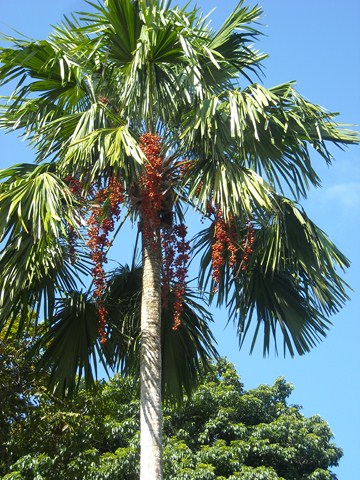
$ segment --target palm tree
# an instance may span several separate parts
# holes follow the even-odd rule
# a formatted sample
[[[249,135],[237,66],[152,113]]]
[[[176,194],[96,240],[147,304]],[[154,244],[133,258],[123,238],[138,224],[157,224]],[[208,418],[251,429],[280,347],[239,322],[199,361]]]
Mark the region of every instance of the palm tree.
[[[36,155],[34,164],[22,164],[0,171],[0,240],[3,246],[0,261],[0,319],[3,325],[16,318],[21,330],[41,318],[43,367],[51,366],[52,384],[63,389],[71,388],[79,368],[90,382],[92,377],[91,357],[128,369],[136,368],[139,348],[141,389],[141,478],[161,479],[161,388],[176,397],[195,383],[199,363],[215,353],[208,324],[210,317],[199,301],[199,296],[229,308],[229,319],[237,323],[241,343],[250,329],[251,320],[256,316],[252,347],[262,326],[266,354],[273,338],[276,349],[280,331],[285,351],[304,354],[327,334],[330,315],[338,311],[347,299],[346,285],[336,271],[348,267],[349,262],[297,203],[311,187],[321,184],[310,158],[310,147],[330,164],[333,158],[326,144],[344,145],[358,142],[358,136],[335,122],[335,115],[304,99],[289,82],[267,89],[261,85],[261,65],[265,57],[250,46],[260,33],[252,26],[262,14],[260,7],[249,8],[240,3],[218,31],[213,31],[199,11],[173,6],[166,0],[107,0],[102,4],[89,3],[92,11],[65,18],[46,40],[37,41],[6,36],[10,46],[0,49],[0,86],[16,81],[12,94],[2,101],[0,127],[23,134]],[[106,276],[104,266],[109,248],[119,248],[107,234],[123,232],[126,218],[142,233],[140,266],[122,267]],[[190,245],[186,238],[187,211],[192,210],[203,218],[204,226]],[[187,259],[196,255],[199,260],[198,293],[194,293],[187,279]]]

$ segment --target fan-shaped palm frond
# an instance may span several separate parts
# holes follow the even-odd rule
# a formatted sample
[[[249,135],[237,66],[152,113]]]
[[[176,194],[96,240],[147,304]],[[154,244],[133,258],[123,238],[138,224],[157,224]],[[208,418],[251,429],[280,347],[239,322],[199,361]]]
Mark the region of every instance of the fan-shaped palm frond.
[[[209,48],[220,67],[213,74],[215,77],[222,74],[217,72],[222,70],[221,65],[224,60],[226,67],[226,75],[231,74],[236,77],[240,74],[244,76],[247,80],[251,81],[248,72],[258,75],[261,68],[261,63],[268,55],[262,54],[252,48],[252,43],[257,37],[261,35],[260,31],[253,27],[261,17],[263,12],[260,7],[256,6],[252,8],[245,6],[243,1],[240,1],[236,7],[218,31],[214,33]]]
[[[40,359],[37,364],[37,371],[49,374],[49,386],[55,393],[63,396],[71,394],[83,376],[86,386],[92,387],[97,374],[97,365],[102,356],[98,335],[98,317],[95,303],[86,295],[78,291],[69,291],[66,296],[56,301],[54,316],[47,322],[41,326],[42,333],[40,338],[34,346],[39,354]]]
[[[287,198],[277,196],[277,208],[268,218],[268,223],[257,224],[255,231],[255,243],[246,265],[243,262],[243,239],[246,234],[246,228],[240,219],[238,223],[237,236],[237,263],[230,268],[225,253],[221,276],[217,284],[211,277],[211,246],[214,242],[214,228],[213,224],[196,236],[195,250],[201,254],[202,274],[200,278],[200,285],[212,292],[217,289],[217,301],[219,305],[226,304],[229,309],[230,318],[237,323],[241,345],[247,333],[253,332],[252,351],[262,326],[264,333],[264,354],[269,352],[272,338],[277,351],[278,325],[284,340],[284,351],[288,350],[292,356],[296,352],[302,355],[325,336],[330,324],[329,317],[338,311],[348,298],[346,291],[347,285],[336,272],[337,268],[345,269],[349,266],[349,262],[324,233],[308,218],[306,214]],[[250,328],[253,316],[256,320],[255,330]]]
[[[84,72],[80,70],[75,58],[70,58],[60,45],[47,40],[33,41],[8,37],[5,39],[12,42],[13,47],[1,47],[0,52],[2,63],[0,70],[0,85],[4,85],[9,82],[17,80],[18,84],[10,97],[3,97],[4,104],[0,107],[5,112],[1,116],[1,127],[10,130],[18,129],[27,137],[34,142],[33,138],[38,136],[38,130],[50,120],[57,116],[81,110],[87,107],[92,93],[91,86],[86,83]]]
[[[33,309],[38,310],[43,305],[45,318],[51,317],[57,292],[74,289],[80,273],[88,270],[86,261],[79,253],[79,261],[76,270],[71,263],[67,243],[67,227],[78,229],[81,222],[81,215],[76,202],[67,185],[55,174],[53,165],[42,165],[38,166],[24,164],[0,171],[0,178],[5,179],[0,185],[0,240],[3,244],[0,260],[1,275],[0,284],[0,313],[1,323],[20,314],[25,319]]]
[[[252,211],[271,210],[276,189],[283,191],[282,185],[287,186],[296,198],[305,197],[310,185],[319,186],[320,181],[313,167],[309,150],[309,145],[325,159],[328,164],[333,158],[324,141],[329,141],[341,145],[354,142],[356,136],[354,132],[334,123],[332,114],[302,98],[294,89],[293,84],[289,83],[269,89],[257,84],[253,84],[243,89],[229,90],[221,96],[209,96],[183,115],[182,129],[180,135],[184,142],[184,149],[193,161],[194,165],[185,178],[185,182],[191,182],[190,194],[196,204],[200,204],[205,213],[208,201],[214,201],[223,212],[231,212],[237,216],[241,211],[245,218],[252,216]]]

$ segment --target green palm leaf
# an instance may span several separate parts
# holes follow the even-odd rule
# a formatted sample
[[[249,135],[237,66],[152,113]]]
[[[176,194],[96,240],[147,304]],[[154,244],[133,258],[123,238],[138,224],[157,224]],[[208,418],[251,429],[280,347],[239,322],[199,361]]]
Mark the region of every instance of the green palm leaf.
[[[263,349],[264,355],[269,352],[272,339],[277,350],[279,328],[284,341],[284,351],[288,350],[292,356],[296,352],[302,355],[325,336],[330,324],[329,317],[340,310],[348,298],[346,291],[348,286],[337,273],[337,268],[346,269],[349,265],[349,261],[320,229],[308,218],[306,214],[287,198],[277,197],[277,209],[268,217],[268,223],[258,223],[255,229],[255,243],[246,268],[242,268],[242,239],[246,233],[246,229],[240,218],[237,223],[238,247],[238,263],[230,268],[225,254],[220,281],[218,286],[211,277],[211,246],[214,241],[214,230],[212,225],[197,235],[194,248],[201,256],[201,266],[200,287],[211,292],[218,287],[217,300],[218,305],[228,305],[230,318],[237,323],[241,346],[248,332],[253,333],[252,351],[258,338],[260,329],[263,328]],[[254,316],[256,326],[251,328]]]
[[[53,165],[46,164],[38,166],[24,164],[0,171],[0,178],[6,179],[0,186],[0,242],[4,242],[0,258],[1,277],[0,282],[0,316],[2,324],[10,318],[15,318],[20,312],[25,319],[32,308],[38,311],[42,303],[45,317],[51,316],[57,292],[74,288],[79,275],[72,266],[69,258],[67,242],[67,231],[68,225],[78,230],[81,220],[77,205],[67,185],[55,174]],[[81,254],[79,257],[78,270],[84,272],[88,270],[86,262],[81,261]]]
[[[49,387],[57,394],[66,396],[72,393],[83,377],[87,387],[92,387],[97,376],[97,366],[101,353],[98,335],[98,318],[95,304],[81,292],[75,291],[69,291],[65,297],[56,301],[55,314],[47,324],[41,326],[41,337],[34,347],[40,354],[40,359],[37,365],[37,371],[49,374]]]

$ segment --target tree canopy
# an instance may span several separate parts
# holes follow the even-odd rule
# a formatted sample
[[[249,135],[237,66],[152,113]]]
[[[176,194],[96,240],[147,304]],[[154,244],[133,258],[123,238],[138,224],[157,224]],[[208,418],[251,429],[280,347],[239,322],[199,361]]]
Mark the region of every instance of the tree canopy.
[[[168,403],[164,408],[164,478],[171,480],[218,480],[222,479],[271,480],[335,480],[330,468],[338,463],[343,453],[333,442],[330,427],[318,415],[308,418],[303,415],[299,406],[288,403],[293,387],[282,378],[278,378],[273,386],[265,385],[246,391],[241,383],[233,365],[221,358],[204,376],[203,380],[191,397],[185,398],[182,406],[177,408]],[[139,385],[136,377],[116,375],[108,381],[100,381],[92,392],[82,388],[73,399],[64,400],[53,396],[36,383],[30,372],[23,377],[31,386],[31,397],[24,398],[20,416],[18,406],[10,400],[6,435],[2,437],[0,472],[4,480],[52,479],[95,480],[111,479],[136,480],[139,473]],[[8,388],[8,394],[17,390],[16,372],[19,366],[3,363],[0,373],[1,382],[5,378],[11,379],[12,388]],[[16,422],[10,420],[16,416]]]

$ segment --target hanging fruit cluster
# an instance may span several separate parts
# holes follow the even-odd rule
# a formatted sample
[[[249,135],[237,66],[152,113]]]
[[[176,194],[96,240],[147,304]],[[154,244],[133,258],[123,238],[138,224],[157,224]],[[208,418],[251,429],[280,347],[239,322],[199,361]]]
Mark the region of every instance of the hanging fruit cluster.
[[[187,227],[182,223],[179,225],[174,225],[173,230],[173,235],[172,250],[177,254],[173,256],[172,277],[175,298],[174,305],[174,320],[172,329],[176,331],[180,327],[181,323],[180,317],[182,312],[186,286],[186,280],[188,272],[188,265],[190,258],[189,254],[190,246],[190,242],[186,241]],[[166,259],[166,252],[164,252],[163,258]]]
[[[157,233],[161,223],[160,216],[163,200],[162,182],[163,176],[163,158],[161,154],[161,145],[160,136],[146,133],[140,137],[140,147],[144,154],[147,160],[145,167],[146,172],[141,179],[141,211],[142,223],[141,227],[143,236],[148,240],[154,243],[157,237]]]
[[[214,222],[214,240],[212,246],[212,278],[215,284],[213,291],[213,293],[216,293],[221,279],[222,268],[227,261],[230,268],[234,268],[237,261],[237,254],[238,250],[237,243],[237,234],[234,221],[232,218],[227,224],[220,209],[217,214],[217,218]]]
[[[254,250],[255,234],[254,226],[252,222],[248,221],[247,224],[247,230],[242,242],[242,253],[240,269],[243,272],[247,270],[248,266],[249,257],[253,252]]]
[[[162,306],[166,308],[169,292],[172,291],[175,297],[174,308],[173,330],[177,330],[181,323],[180,319],[185,291],[190,245],[186,240],[187,229],[184,224],[172,225],[172,204],[167,201],[168,195],[164,187],[166,183],[163,159],[161,152],[161,138],[157,135],[146,133],[140,137],[140,147],[146,157],[145,173],[141,179],[141,204],[140,208],[142,221],[141,226],[143,236],[155,244],[156,237],[161,233],[162,258]],[[188,161],[184,161],[179,167],[179,174],[182,175],[190,166]]]
[[[163,308],[167,308],[169,292],[172,290],[175,296],[174,305],[174,313],[172,330],[176,331],[180,327],[181,323],[180,317],[183,307],[183,302],[186,289],[186,280],[188,272],[188,263],[190,258],[189,254],[190,246],[190,242],[186,241],[187,227],[183,224],[175,225],[171,228],[163,228],[161,235],[162,257],[162,304]]]
[[[104,266],[107,261],[106,255],[111,242],[108,238],[109,234],[114,230],[115,223],[119,218],[121,211],[121,206],[124,200],[123,186],[117,177],[110,177],[105,187],[97,187],[94,185],[90,185],[86,193],[82,182],[74,177],[69,176],[64,179],[76,199],[83,205],[88,205],[90,202],[90,213],[86,221],[88,238],[87,245],[90,251],[90,257],[94,265],[92,269],[93,280],[95,288],[93,292],[93,296],[96,302],[97,312],[99,320],[99,326],[98,331],[100,338],[100,343],[106,343],[106,338],[107,312],[103,302],[103,297],[107,287]],[[72,263],[76,262],[75,251],[75,243],[77,239],[77,234],[73,227],[69,226],[68,230],[69,256]]]
[[[99,327],[100,343],[105,343],[107,339],[106,333],[107,317],[107,312],[103,302],[103,297],[107,287],[104,265],[107,261],[107,251],[111,243],[108,238],[109,234],[114,230],[115,221],[119,219],[120,213],[120,207],[124,200],[123,190],[120,181],[115,177],[111,177],[108,182],[107,186],[100,188],[94,193],[90,210],[90,215],[87,221],[88,233],[88,240],[87,245],[90,250],[90,257],[94,265],[92,273],[95,288],[93,294],[96,303],[99,320]]]

